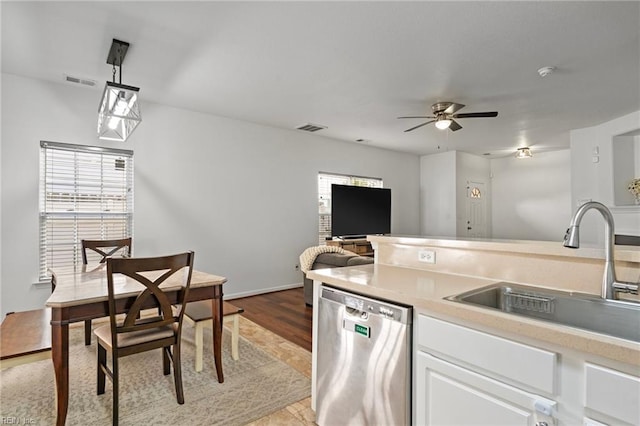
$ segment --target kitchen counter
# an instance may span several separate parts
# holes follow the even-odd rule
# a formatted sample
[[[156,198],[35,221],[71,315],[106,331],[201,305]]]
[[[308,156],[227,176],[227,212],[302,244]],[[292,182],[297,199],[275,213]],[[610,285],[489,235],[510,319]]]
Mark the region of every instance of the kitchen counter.
[[[431,246],[502,252],[521,253],[532,255],[539,255],[556,256],[591,259],[604,259],[604,249],[602,245],[582,244],[580,249],[570,249],[563,246],[561,241],[546,241],[524,240],[465,238],[451,237],[433,237],[400,235],[378,236],[373,235],[366,237],[374,246],[378,243],[420,246]],[[623,261],[640,262],[640,246],[628,246],[614,245],[616,260]]]
[[[486,240],[481,241],[394,236],[388,237],[368,237],[376,247],[376,264],[308,271],[307,276],[317,282],[322,282],[360,294],[413,306],[419,312],[480,329],[493,330],[514,339],[525,338],[634,366],[640,368],[640,343],[564,326],[446,300],[443,298],[504,281],[568,291],[583,291],[597,294],[602,278],[599,265],[602,261],[602,251],[594,248],[574,250],[566,249],[557,243]],[[616,247],[616,261],[621,260],[622,275],[633,276],[639,271],[640,247]],[[436,264],[417,263],[417,251],[425,249],[435,251]],[[519,255],[528,261],[515,272],[511,262],[518,261]],[[584,279],[577,284],[571,281],[574,270],[588,271],[578,275]],[[456,264],[463,274],[453,273]],[[501,253],[510,263],[505,263]]]

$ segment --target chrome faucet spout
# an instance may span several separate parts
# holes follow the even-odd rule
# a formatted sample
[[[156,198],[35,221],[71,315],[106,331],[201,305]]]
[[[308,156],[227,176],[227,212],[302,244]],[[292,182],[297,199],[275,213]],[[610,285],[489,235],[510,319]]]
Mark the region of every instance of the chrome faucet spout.
[[[579,239],[579,226],[573,225],[568,228],[565,236],[563,246],[570,248],[579,248],[580,244]]]
[[[579,227],[583,216],[589,209],[594,209],[600,212],[605,221],[605,266],[602,286],[601,297],[607,299],[617,299],[617,292],[633,290],[629,285],[635,286],[631,283],[618,282],[616,278],[614,260],[614,219],[609,209],[604,205],[598,202],[591,201],[583,204],[575,212],[565,235],[563,245],[566,247],[575,249],[580,247],[579,234]],[[637,292],[637,285],[635,289]]]

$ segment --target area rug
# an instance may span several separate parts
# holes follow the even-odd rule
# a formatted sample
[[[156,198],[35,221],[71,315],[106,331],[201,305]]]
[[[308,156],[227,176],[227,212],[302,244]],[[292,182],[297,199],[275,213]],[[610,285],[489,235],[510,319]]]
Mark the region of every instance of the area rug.
[[[277,411],[309,396],[311,389],[310,379],[240,336],[239,345],[240,360],[234,362],[230,353],[230,336],[226,328],[223,334],[223,357],[224,383],[217,382],[210,346],[205,346],[205,360],[203,372],[197,373],[194,365],[195,349],[193,328],[185,324],[183,331],[182,360],[185,404],[180,406],[176,401],[173,374],[166,376],[162,375],[162,356],[160,350],[129,356],[120,361],[120,425],[243,425]],[[46,360],[7,369],[0,372],[0,421],[22,424],[47,425],[55,424],[55,386],[52,361]],[[91,346],[84,346],[82,326],[72,326],[70,330],[70,392],[67,425],[111,425],[112,388],[108,379],[105,394],[96,396],[96,345],[94,340]],[[204,343],[211,344],[210,336]]]

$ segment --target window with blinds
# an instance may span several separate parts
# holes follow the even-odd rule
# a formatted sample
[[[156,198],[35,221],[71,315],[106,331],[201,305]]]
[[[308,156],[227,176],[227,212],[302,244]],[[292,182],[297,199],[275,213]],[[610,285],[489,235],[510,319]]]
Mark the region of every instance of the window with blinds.
[[[320,172],[318,175],[318,195],[319,217],[319,245],[324,245],[328,237],[331,237],[331,184],[361,186],[379,188],[383,188],[383,180],[379,178],[366,177],[335,174]]]
[[[40,253],[39,276],[41,281],[48,280],[47,269],[51,267],[64,267],[82,264],[81,239],[118,239],[131,236],[133,228],[133,151],[41,141],[40,163]]]

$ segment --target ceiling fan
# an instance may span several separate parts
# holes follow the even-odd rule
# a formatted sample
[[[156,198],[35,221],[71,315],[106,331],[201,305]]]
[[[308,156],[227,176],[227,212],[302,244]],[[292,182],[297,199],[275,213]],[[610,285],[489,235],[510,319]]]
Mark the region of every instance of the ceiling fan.
[[[443,130],[448,128],[453,131],[456,131],[462,128],[454,119],[469,118],[484,118],[497,117],[498,112],[476,112],[455,114],[458,110],[462,109],[465,105],[451,102],[440,102],[432,105],[433,116],[408,116],[398,117],[399,119],[416,118],[426,118],[430,120],[406,130],[405,131],[406,133],[426,125],[435,122],[435,126],[439,129]]]

